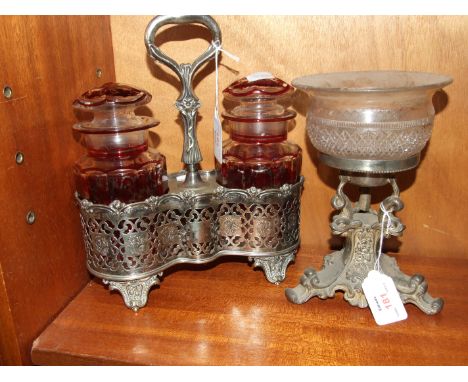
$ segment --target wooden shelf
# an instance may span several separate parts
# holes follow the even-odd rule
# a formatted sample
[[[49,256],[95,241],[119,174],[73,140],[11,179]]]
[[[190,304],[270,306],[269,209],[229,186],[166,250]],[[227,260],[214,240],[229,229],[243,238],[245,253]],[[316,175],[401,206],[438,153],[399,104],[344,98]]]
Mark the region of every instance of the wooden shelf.
[[[127,309],[118,293],[109,291],[97,281],[91,281],[35,341],[32,350],[33,362],[40,365],[101,364],[204,365],[462,365],[468,364],[467,305],[468,259],[426,258],[419,256],[395,255],[402,271],[408,274],[421,273],[428,279],[431,296],[445,298],[444,310],[436,316],[427,316],[412,305],[406,305],[409,317],[406,321],[380,327],[375,324],[369,310],[349,306],[339,293],[334,299],[322,300],[314,298],[302,306],[289,303],[284,296],[284,287],[294,287],[307,266],[320,267],[324,253],[302,248],[295,264],[289,267],[286,280],[279,286],[268,284],[261,270],[250,270],[246,260],[226,258],[202,267],[181,265],[167,271],[160,286],[151,290],[148,305],[137,313]]]

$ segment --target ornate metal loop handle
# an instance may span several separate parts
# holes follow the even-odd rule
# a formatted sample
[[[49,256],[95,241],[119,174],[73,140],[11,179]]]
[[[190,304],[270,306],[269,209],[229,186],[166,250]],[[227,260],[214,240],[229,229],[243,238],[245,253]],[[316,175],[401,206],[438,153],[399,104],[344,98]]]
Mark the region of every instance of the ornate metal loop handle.
[[[202,159],[202,157],[196,135],[196,127],[197,111],[200,106],[199,100],[194,93],[192,85],[193,76],[198,69],[206,62],[213,58],[216,53],[216,46],[220,46],[221,42],[221,32],[219,26],[212,17],[204,15],[190,15],[186,16],[156,16],[148,25],[145,34],[145,42],[149,56],[167,66],[176,73],[181,81],[183,87],[180,95],[176,102],[176,106],[181,113],[184,123],[184,147],[182,157],[182,162],[185,163],[188,171],[192,172],[196,171],[196,166]],[[162,52],[154,43],[156,32],[163,26],[170,24],[191,24],[193,23],[202,24],[208,28],[212,34],[212,42],[206,51],[202,54],[191,64],[179,64],[174,60]]]

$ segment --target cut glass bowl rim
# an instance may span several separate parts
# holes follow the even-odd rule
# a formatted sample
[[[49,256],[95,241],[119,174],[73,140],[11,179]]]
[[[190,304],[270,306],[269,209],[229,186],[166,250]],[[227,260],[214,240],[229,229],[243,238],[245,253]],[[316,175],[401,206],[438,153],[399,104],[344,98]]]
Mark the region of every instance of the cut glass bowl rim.
[[[299,77],[292,81],[293,86],[307,92],[308,91],[335,93],[375,93],[398,92],[405,92],[417,90],[440,89],[452,83],[453,81],[452,77],[446,75],[426,72],[389,70],[383,71],[357,71],[343,72],[321,73]]]

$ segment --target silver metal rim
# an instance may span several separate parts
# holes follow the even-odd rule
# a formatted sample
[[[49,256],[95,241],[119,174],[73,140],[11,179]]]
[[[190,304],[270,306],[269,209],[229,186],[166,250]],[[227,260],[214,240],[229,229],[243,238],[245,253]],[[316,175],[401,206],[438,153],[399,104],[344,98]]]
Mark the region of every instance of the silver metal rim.
[[[392,173],[404,171],[417,167],[420,161],[420,153],[408,158],[399,160],[376,160],[354,159],[349,159],[341,158],[322,153],[319,153],[319,157],[320,161],[331,167],[352,172],[372,173],[381,174]]]

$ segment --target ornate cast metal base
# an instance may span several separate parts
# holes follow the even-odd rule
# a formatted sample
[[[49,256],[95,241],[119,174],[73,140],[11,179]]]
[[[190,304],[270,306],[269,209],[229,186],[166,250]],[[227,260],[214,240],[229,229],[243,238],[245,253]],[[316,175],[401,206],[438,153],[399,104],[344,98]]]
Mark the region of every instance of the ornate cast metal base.
[[[116,290],[120,292],[124,300],[126,306],[136,312],[146,305],[149,291],[151,287],[160,283],[159,277],[161,277],[163,273],[162,272],[147,278],[122,282],[106,280],[102,280],[104,284],[109,286],[109,290]]]
[[[343,291],[345,300],[353,306],[364,308],[368,306],[367,301],[362,289],[362,283],[370,270],[374,269],[379,251],[382,219],[384,215],[382,211],[388,211],[388,224],[384,233],[385,237],[401,235],[405,227],[392,213],[403,209],[403,204],[399,197],[399,190],[393,177],[386,180],[393,186],[393,194],[381,203],[381,209],[379,213],[370,209],[370,195],[366,189],[362,192],[358,203],[353,206],[343,191],[344,185],[353,179],[348,176],[340,176],[341,181],[336,194],[331,204],[342,212],[334,217],[331,226],[333,233],[346,237],[345,247],[341,250],[332,253],[324,258],[323,268],[318,272],[313,269],[306,269],[300,280],[300,284],[292,289],[286,289],[286,295],[289,301],[298,304],[304,303],[314,296],[318,296],[322,299],[333,297],[337,291]],[[392,278],[402,299],[403,303],[411,303],[415,305],[427,314],[436,314],[443,308],[443,300],[439,298],[433,298],[427,292],[427,283],[422,275],[408,276],[401,272],[395,259],[384,254],[380,258],[380,265],[382,272]]]
[[[304,179],[293,185],[286,184],[277,189],[262,190],[254,188],[246,190],[224,188],[216,184],[215,172],[200,172],[203,187],[188,190],[185,185],[185,172],[169,175],[170,193],[159,197],[151,197],[142,202],[127,204],[116,201],[108,205],[94,204],[86,200],[78,200],[87,257],[87,267],[90,272],[121,293],[127,306],[135,310],[145,305],[150,287],[160,282],[156,276],[166,269],[178,263],[202,264],[210,262],[221,256],[231,255],[248,257],[258,267],[262,268],[268,281],[277,284],[284,280],[287,266],[294,259],[299,243],[300,197]]]
[[[292,251],[294,252],[287,253],[283,255],[278,255],[263,257],[248,257],[249,261],[253,261],[253,268],[258,267],[262,268],[265,274],[266,279],[270,282],[278,285],[285,279],[286,275],[286,270],[289,264],[294,261],[297,250]]]

